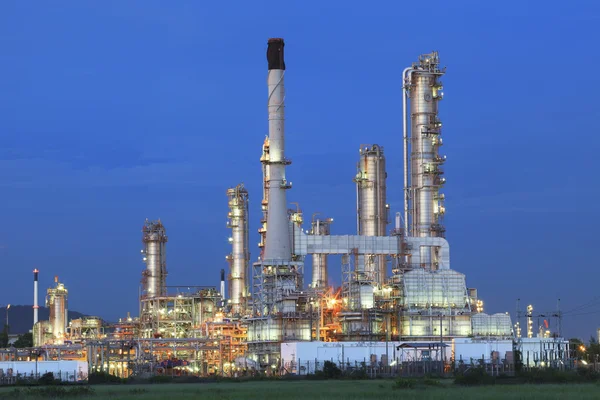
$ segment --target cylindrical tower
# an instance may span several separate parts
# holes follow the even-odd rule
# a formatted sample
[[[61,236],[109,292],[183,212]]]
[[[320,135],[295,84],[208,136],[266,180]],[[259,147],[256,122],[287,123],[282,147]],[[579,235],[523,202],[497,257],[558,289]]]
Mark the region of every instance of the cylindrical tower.
[[[312,257],[312,282],[311,286],[314,288],[326,288],[328,285],[328,262],[326,254],[314,254]],[[313,218],[309,234],[314,235],[330,235],[330,225],[334,222],[332,218],[323,219]]]
[[[142,281],[143,287],[143,291],[142,295],[148,298],[162,296],[166,295],[166,279],[167,275],[166,264],[166,243],[168,239],[166,235],[166,230],[160,220],[156,221],[149,221],[147,218],[142,230],[143,234],[142,239],[144,246],[142,252],[144,256],[143,259],[146,264],[146,269],[143,273],[143,277]]]
[[[39,308],[38,301],[38,277],[39,271],[36,269],[33,270],[34,278],[34,293],[33,314],[33,324],[35,325],[38,321],[38,312]]]
[[[223,269],[221,269],[220,274],[220,291],[221,299],[224,301],[226,299],[225,292],[225,270]]]
[[[293,245],[294,239],[294,232],[296,228],[302,230],[304,219],[304,214],[300,207],[299,203],[295,202],[291,202],[290,204],[295,205],[295,209],[290,207],[288,210],[288,222],[290,238],[292,245],[292,249],[291,260],[294,262],[303,262],[304,258],[304,255],[295,254]]]
[[[383,148],[374,143],[373,145],[361,145],[360,151],[360,159],[357,166],[358,171],[354,180],[357,184],[357,202],[358,234],[365,236],[383,236],[387,235],[388,213],[389,207],[386,202],[386,178],[387,176]],[[364,255],[364,268],[367,275],[372,275],[374,281],[381,285],[385,282],[387,269],[386,255],[374,256]]]
[[[286,180],[285,167],[291,163],[285,158],[284,149],[284,101],[285,97],[284,80],[285,71],[284,52],[284,41],[280,38],[273,38],[268,40],[267,58],[268,64],[268,76],[267,80],[268,88],[269,140],[268,183],[268,210],[267,221],[268,233],[266,237],[264,256],[264,261],[271,263],[291,262],[291,247],[288,222],[286,192],[291,186]]]
[[[439,191],[446,179],[442,178],[443,171],[441,167],[446,158],[439,155],[439,148],[442,144],[441,133],[441,122],[438,116],[438,103],[442,96],[442,85],[439,78],[446,72],[440,68],[439,57],[437,51],[419,57],[419,62],[414,64],[412,68],[405,71],[405,94],[410,100],[410,180],[407,192],[409,200],[409,236],[422,237],[443,237],[445,230],[442,224],[442,218],[445,211],[443,203],[444,197]],[[422,247],[420,258],[422,267],[436,270],[438,265],[437,255],[434,248]]]
[[[270,262],[290,262],[292,257],[287,212],[287,203],[285,191],[291,187],[285,176],[285,167],[291,163],[285,157],[285,114],[284,110],[285,90],[284,84],[285,66],[283,55],[284,41],[278,37],[268,40],[267,55],[269,72],[267,78],[267,82],[269,94],[267,105],[269,113],[269,178],[268,185],[269,199],[267,221],[268,233],[265,245],[264,260]]]
[[[230,266],[229,287],[230,295],[229,303],[232,307],[232,312],[235,314],[245,312],[245,301],[248,294],[246,273],[250,257],[249,249],[248,210],[248,192],[242,183],[235,187],[227,190],[228,202],[229,209],[227,227],[232,229],[231,236],[229,240],[232,246],[232,253],[227,256]]]
[[[46,305],[49,309],[49,322],[52,333],[52,336],[56,344],[62,344],[65,337],[67,321],[67,300],[68,292],[64,285],[58,281],[57,275],[55,278],[55,287],[47,289]]]

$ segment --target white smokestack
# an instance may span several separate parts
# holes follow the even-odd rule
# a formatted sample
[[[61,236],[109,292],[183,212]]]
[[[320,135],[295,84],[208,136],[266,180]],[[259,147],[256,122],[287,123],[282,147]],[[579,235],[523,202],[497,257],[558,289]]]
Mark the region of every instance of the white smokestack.
[[[38,311],[39,307],[38,302],[38,277],[39,271],[36,269],[33,270],[34,278],[34,293],[33,314],[33,324],[35,325],[38,321]]]
[[[225,291],[225,270],[223,269],[221,269],[221,273],[220,278],[221,276],[220,287],[220,294],[224,304],[225,304],[225,298],[226,300]]]
[[[284,60],[284,41],[280,38],[273,38],[268,40],[267,58],[268,62],[268,106],[270,155],[269,160],[269,179],[268,183],[269,191],[267,223],[268,229],[265,246],[264,261],[278,263],[291,261],[291,248],[289,232],[289,224],[287,210],[286,189],[290,188],[285,176],[285,167],[291,163],[284,157],[284,99],[285,95],[284,84],[285,65]]]

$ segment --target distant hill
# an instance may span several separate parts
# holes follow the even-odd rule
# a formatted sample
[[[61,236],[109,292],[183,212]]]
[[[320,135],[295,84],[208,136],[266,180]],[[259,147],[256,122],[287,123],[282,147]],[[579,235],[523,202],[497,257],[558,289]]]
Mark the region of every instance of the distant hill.
[[[17,334],[21,334],[29,332],[32,328],[33,324],[33,310],[32,305],[12,305],[8,311],[10,333]],[[49,308],[39,306],[38,315],[38,320],[49,320]],[[6,323],[6,307],[0,307],[0,329],[1,331]],[[68,320],[77,319],[87,315],[74,311],[68,310]]]

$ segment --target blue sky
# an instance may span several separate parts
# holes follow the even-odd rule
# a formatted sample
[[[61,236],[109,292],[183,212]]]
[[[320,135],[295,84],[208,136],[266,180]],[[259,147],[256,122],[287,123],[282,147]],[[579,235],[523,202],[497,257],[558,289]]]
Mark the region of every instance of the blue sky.
[[[69,286],[71,309],[112,319],[137,311],[137,290],[143,265],[139,253],[143,219],[161,217],[167,229],[169,285],[216,285],[228,251],[225,189],[243,181],[250,191],[252,244],[258,243],[261,173],[259,161],[261,145],[267,131],[265,50],[268,37],[286,38],[287,156],[294,161],[287,173],[294,186],[287,198],[300,204],[308,220],[314,211],[335,218],[332,234],[347,234],[355,232],[355,188],[352,182],[360,143],[376,143],[384,146],[388,162],[388,199],[394,212],[402,210],[401,71],[423,53],[438,49],[448,72],[443,80],[445,97],[440,106],[446,156],[447,237],[450,243],[453,268],[467,275],[468,286],[477,287],[488,312],[514,311],[517,297],[539,310],[553,309],[559,296],[564,309],[572,309],[595,298],[600,277],[594,239],[600,214],[594,203],[600,192],[594,160],[600,141],[597,135],[600,83],[596,69],[600,57],[595,50],[600,7],[591,1],[558,2],[484,1],[425,2],[282,2],[142,1],[71,1],[41,2],[4,1],[0,6],[0,204],[3,228],[0,232],[0,268],[4,277],[0,303],[31,304],[31,269],[40,268],[42,290],[58,275]],[[588,338],[600,324],[599,301],[563,320],[566,335]],[[329,265],[333,283],[340,284],[340,267],[334,258]],[[256,259],[259,249],[252,245],[252,259]]]

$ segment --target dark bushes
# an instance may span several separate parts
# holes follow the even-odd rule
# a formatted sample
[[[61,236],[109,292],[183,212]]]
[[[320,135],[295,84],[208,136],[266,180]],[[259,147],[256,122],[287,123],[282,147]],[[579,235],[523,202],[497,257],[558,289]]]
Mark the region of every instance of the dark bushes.
[[[517,376],[522,383],[532,383],[536,384],[551,383],[565,384],[568,383],[579,383],[594,382],[599,380],[600,376],[597,372],[589,368],[581,368],[576,371],[562,371],[554,369],[534,369],[530,371],[523,371]]]
[[[48,372],[44,374],[38,379],[38,383],[41,385],[52,385],[59,384],[60,380],[55,379],[53,374],[52,372]]]
[[[454,381],[455,384],[468,386],[481,385],[488,385],[496,383],[496,378],[487,374],[482,368],[476,368],[467,371],[461,374],[456,374]]]
[[[126,380],[110,374],[106,372],[94,372],[88,375],[88,384],[106,384],[125,383]]]
[[[534,369],[527,371],[520,371],[515,377],[499,376],[490,376],[481,368],[476,368],[455,376],[455,384],[468,386],[477,385],[504,384],[565,384],[594,382],[600,380],[600,374],[592,369],[587,368],[583,368],[576,371],[563,371],[549,368],[539,369]]]
[[[10,392],[3,394],[2,398],[12,399],[13,398],[19,399],[24,398],[41,398],[45,399],[52,398],[66,398],[87,396],[91,396],[95,394],[94,390],[88,386],[73,386],[69,387],[61,386],[44,386],[46,387],[19,389],[15,389]]]
[[[172,377],[168,376],[161,375],[157,375],[149,378],[149,383],[153,384],[157,384],[172,383],[173,379]]]
[[[407,378],[400,378],[396,380],[394,387],[396,389],[411,389],[415,388],[416,384],[415,379]]]

